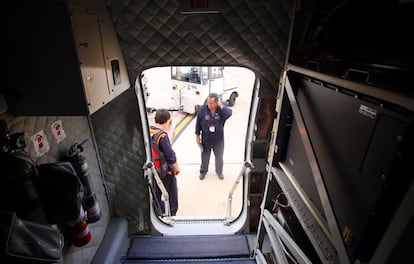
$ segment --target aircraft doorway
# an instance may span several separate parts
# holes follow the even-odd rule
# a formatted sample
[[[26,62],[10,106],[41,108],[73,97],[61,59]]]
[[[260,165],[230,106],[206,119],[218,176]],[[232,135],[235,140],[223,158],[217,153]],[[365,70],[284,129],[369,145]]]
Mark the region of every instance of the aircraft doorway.
[[[245,162],[245,143],[255,77],[253,72],[245,68],[235,67],[224,67],[224,77],[228,76],[238,84],[238,96],[233,106],[229,106],[233,112],[232,116],[227,120],[224,131],[225,138],[223,180],[219,179],[215,172],[214,153],[211,154],[209,170],[204,180],[199,180],[199,171],[201,159],[200,150],[195,140],[195,114],[188,114],[175,107],[176,93],[172,87],[170,67],[158,67],[144,71],[145,81],[144,86],[147,90],[146,107],[149,126],[154,124],[155,110],[161,108],[169,109],[171,114],[175,131],[175,136],[172,142],[181,171],[177,178],[179,207],[175,219],[220,219],[228,216],[229,202],[229,194],[234,188],[231,200],[231,218],[239,217],[242,209],[243,195],[243,179],[239,184],[235,184]]]

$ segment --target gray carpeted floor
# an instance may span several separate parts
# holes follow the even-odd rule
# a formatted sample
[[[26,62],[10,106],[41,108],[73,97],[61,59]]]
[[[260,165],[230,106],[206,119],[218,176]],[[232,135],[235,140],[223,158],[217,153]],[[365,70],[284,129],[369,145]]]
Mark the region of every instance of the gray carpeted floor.
[[[204,236],[138,236],[131,239],[131,244],[129,248],[126,260],[166,260],[181,259],[184,263],[184,259],[203,259],[209,263],[206,259],[219,258],[229,258],[222,263],[228,263],[232,261],[231,258],[249,258],[251,251],[247,236],[242,234],[236,235]],[[238,259],[239,263],[244,263],[240,259]]]

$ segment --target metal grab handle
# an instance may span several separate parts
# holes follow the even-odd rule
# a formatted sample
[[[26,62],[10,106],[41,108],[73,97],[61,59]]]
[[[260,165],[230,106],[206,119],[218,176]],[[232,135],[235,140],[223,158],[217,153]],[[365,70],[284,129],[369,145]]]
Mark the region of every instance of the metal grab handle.
[[[224,224],[228,225],[232,221],[231,216],[232,200],[234,192],[240,182],[240,181],[247,169],[248,168],[250,169],[254,167],[251,161],[245,161],[243,166],[231,189],[228,196],[228,205],[227,214],[225,219]]]
[[[364,79],[365,76],[365,81],[368,85],[369,84],[371,83],[369,79],[370,79],[370,75],[368,71],[359,70],[357,69],[349,68],[346,72],[343,78],[348,79],[352,78],[351,75],[352,75],[354,79]]]
[[[161,199],[164,203],[164,206],[165,210],[163,216],[169,219],[171,216],[170,204],[169,199],[169,195],[157,172],[153,163],[154,162],[148,162],[144,165],[143,169],[146,170],[150,170],[151,172],[154,177],[153,178],[160,189],[161,191]],[[166,220],[169,224],[173,225],[174,221],[170,219],[171,220],[163,219]],[[155,196],[154,199],[156,199]]]

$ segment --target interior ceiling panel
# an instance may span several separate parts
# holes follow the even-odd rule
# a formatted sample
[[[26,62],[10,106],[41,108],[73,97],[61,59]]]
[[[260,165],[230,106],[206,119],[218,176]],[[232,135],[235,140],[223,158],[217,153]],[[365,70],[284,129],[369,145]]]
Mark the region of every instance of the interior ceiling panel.
[[[411,28],[413,21],[414,0],[368,0],[364,1],[354,0],[222,0],[211,1],[218,4],[218,13],[200,14],[181,14],[180,3],[189,1],[169,0],[105,0],[111,18],[120,41],[129,72],[131,83],[135,83],[136,77],[145,69],[156,66],[173,65],[210,65],[245,66],[255,71],[261,82],[260,97],[276,97],[280,76],[288,54],[290,63],[305,65],[311,61],[325,66],[322,70],[338,76],[345,75],[341,66],[336,71],[337,63],[345,65],[356,64],[359,69],[369,71],[370,67],[386,69],[396,69],[411,72],[413,68]],[[293,24],[292,45],[288,49],[291,23]],[[407,86],[405,81],[398,80],[400,86]],[[402,88],[403,92],[411,94],[409,88]]]
[[[254,70],[261,80],[261,96],[275,96],[281,71],[285,62],[289,33],[291,16],[295,1],[291,0],[241,1],[216,1],[220,4],[219,13],[201,14],[181,14],[180,9],[180,2],[176,0],[145,1],[139,0],[106,0],[107,7],[120,40],[129,72],[131,83],[135,83],[136,78],[142,70],[154,66],[173,65],[231,65],[235,66],[242,65]]]

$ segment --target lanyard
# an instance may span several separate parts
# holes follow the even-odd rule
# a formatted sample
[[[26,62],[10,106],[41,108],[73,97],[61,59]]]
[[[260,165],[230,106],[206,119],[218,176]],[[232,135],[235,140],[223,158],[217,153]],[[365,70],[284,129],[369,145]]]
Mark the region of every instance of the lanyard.
[[[217,121],[218,119],[219,121],[220,117],[216,111],[214,114],[209,111],[209,115],[208,118],[206,118],[208,122],[208,126],[211,127],[213,126],[216,127]]]

